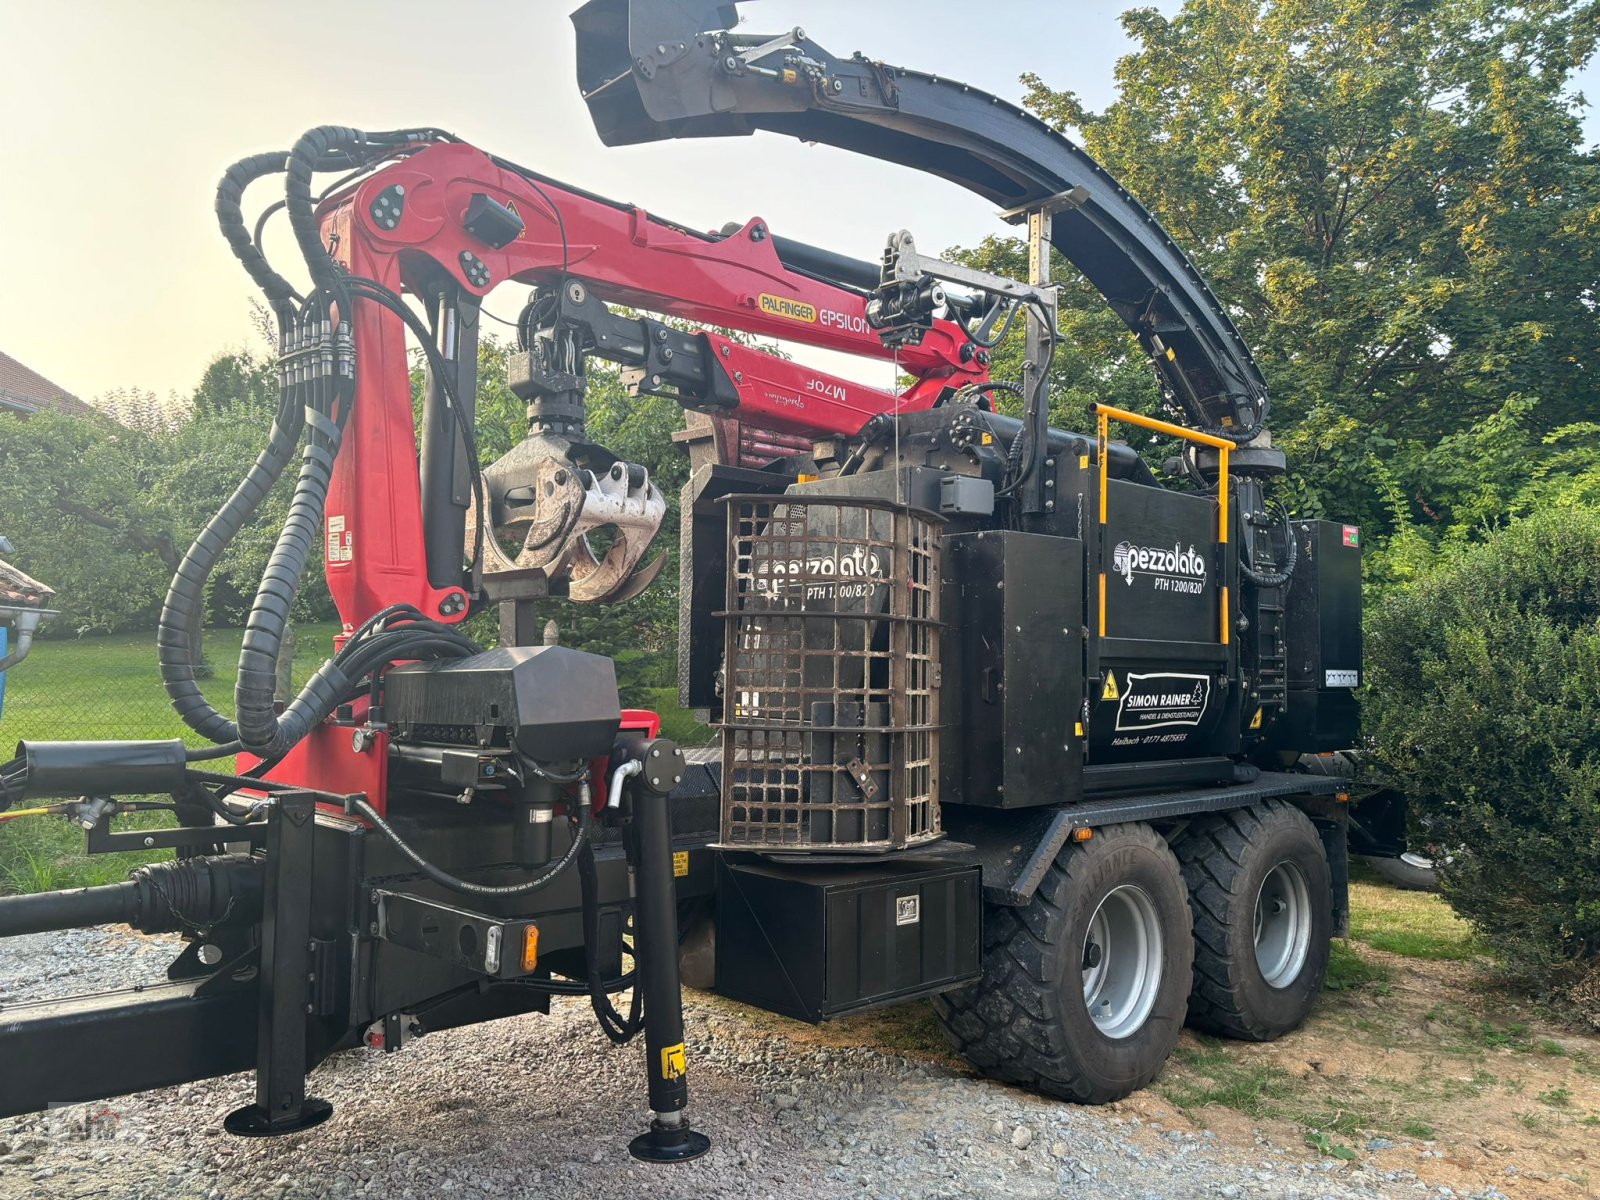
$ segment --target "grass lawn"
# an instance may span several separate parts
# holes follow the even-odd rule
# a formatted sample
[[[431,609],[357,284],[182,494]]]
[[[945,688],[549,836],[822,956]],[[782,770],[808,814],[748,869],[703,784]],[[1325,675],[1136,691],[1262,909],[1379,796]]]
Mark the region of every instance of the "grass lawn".
[[[153,632],[74,639],[41,639],[23,664],[8,673],[4,710],[0,715],[0,756],[8,760],[14,743],[21,740],[152,739],[182,738],[193,746],[205,741],[187,729],[172,710],[160,682]],[[82,853],[83,832],[58,817],[35,817],[0,824],[0,891],[28,892],[115,882],[141,862],[171,857],[164,851],[87,856]],[[212,705],[229,714],[233,708],[233,683],[242,635],[240,630],[206,630],[204,647],[215,674],[201,686]],[[301,685],[331,653],[337,623],[297,626],[292,677]],[[152,827],[171,823],[166,813],[137,814],[118,822],[117,828]]]
[[[161,686],[153,632],[38,641],[25,663],[8,673],[4,708],[0,715],[0,761],[8,761],[15,743],[22,740],[127,739],[182,738],[192,746],[205,744],[176,717]],[[0,824],[0,891],[31,892],[120,881],[134,865],[168,856],[168,852],[84,856],[82,832],[58,817],[36,817]],[[211,704],[226,714],[233,712],[233,687],[242,633],[238,630],[207,630],[204,645],[215,674],[200,685]],[[687,747],[702,746],[711,733],[677,705],[674,688],[648,688],[622,699],[625,705],[653,708],[663,716],[663,733]],[[338,624],[331,623],[297,625],[292,676],[297,688],[331,655]],[[151,827],[171,822],[164,813],[125,818],[117,828]]]

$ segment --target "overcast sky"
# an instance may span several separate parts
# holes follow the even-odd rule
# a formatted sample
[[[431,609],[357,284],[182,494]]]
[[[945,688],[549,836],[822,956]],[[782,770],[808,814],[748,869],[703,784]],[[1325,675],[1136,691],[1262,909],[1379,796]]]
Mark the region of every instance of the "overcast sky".
[[[874,259],[891,228],[909,227],[924,247],[937,249],[1005,231],[987,203],[939,180],[836,151],[765,134],[607,150],[599,142],[575,85],[571,0],[278,0],[254,3],[195,0],[0,0],[0,36],[7,67],[0,75],[0,348],[86,399],[120,386],[186,394],[215,353],[256,343],[249,319],[250,285],[215,229],[214,184],[227,164],[249,153],[286,146],[309,125],[335,123],[375,129],[431,123],[555,177],[704,229],[762,215],[775,232]],[[1020,99],[1019,74],[1030,69],[1100,107],[1112,98],[1113,64],[1129,47],[1117,20],[1122,0],[763,0],[743,6],[748,30],[773,32],[797,25],[837,55],[861,49],[877,58],[959,78],[1008,98]],[[491,310],[515,313],[522,290],[505,288]],[[276,263],[297,265],[279,222]],[[274,198],[265,183],[246,200]]]

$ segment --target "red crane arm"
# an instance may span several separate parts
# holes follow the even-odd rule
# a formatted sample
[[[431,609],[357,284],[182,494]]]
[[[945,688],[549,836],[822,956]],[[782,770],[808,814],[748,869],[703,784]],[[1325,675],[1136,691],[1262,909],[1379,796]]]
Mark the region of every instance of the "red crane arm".
[[[919,345],[889,351],[866,320],[866,295],[785,267],[765,221],[754,217],[729,236],[703,235],[635,208],[512,170],[473,146],[452,142],[426,146],[399,158],[325,201],[319,211],[326,245],[349,272],[421,296],[445,280],[480,299],[504,282],[551,285],[566,277],[580,278],[599,299],[701,323],[896,363],[914,382],[899,396],[754,350],[718,335],[708,335],[739,403],[719,415],[737,420],[741,436],[727,454],[752,466],[794,452],[820,436],[853,436],[876,413],[929,408],[946,390],[987,379],[987,369],[963,328],[949,320],[936,320]],[[354,317],[358,388],[327,504],[327,572],[331,591],[348,627],[390,603],[409,603],[440,622],[462,620],[468,600],[460,588],[430,586],[422,561],[423,532],[408,359],[401,320],[375,304],[363,303]],[[499,248],[472,232],[470,211],[479,196],[504,206],[521,219],[523,229]]]

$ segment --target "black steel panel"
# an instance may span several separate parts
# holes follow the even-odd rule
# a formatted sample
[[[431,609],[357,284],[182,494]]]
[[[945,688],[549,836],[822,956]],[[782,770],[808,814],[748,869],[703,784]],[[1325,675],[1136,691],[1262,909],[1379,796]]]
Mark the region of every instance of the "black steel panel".
[[[1008,808],[1073,802],[1081,798],[1083,758],[1080,728],[1083,694],[1083,544],[1076,539],[1000,530],[947,537],[944,564],[945,612],[948,629],[945,655],[943,803]]]
[[[1276,746],[1305,753],[1349,749],[1359,744],[1359,715],[1353,689],[1361,683],[1362,635],[1361,553],[1357,528],[1336,522],[1307,520],[1293,523],[1300,556],[1285,604],[1288,705],[1271,738]]]
[[[1112,479],[1108,483],[1107,524],[1099,528],[1091,613],[1097,635],[1090,656],[1095,676],[1089,689],[1090,763],[1121,763],[1230,754],[1237,750],[1234,653],[1221,639],[1222,593],[1230,583],[1231,559],[1218,539],[1218,517],[1215,497],[1198,496]],[[1098,612],[1103,593],[1105,613]]]
[[[1107,524],[1104,529],[1105,560],[1101,567],[1107,574],[1105,636],[1143,641],[1213,643],[1219,641],[1219,569],[1217,550],[1218,519],[1215,499],[1112,479],[1108,483]]]
[[[878,863],[870,867],[783,867],[758,861],[731,862],[724,856],[718,859],[716,988],[720,994],[760,1008],[815,1023],[847,1013],[943,991],[978,978],[981,913],[976,866]]]

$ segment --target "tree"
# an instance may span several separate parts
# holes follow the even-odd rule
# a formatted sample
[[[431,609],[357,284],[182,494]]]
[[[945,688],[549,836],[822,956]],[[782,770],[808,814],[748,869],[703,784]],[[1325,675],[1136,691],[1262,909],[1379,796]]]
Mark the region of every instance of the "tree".
[[[55,605],[64,612],[63,628],[106,631],[149,621],[167,575],[177,567],[180,554],[167,513],[149,499],[162,463],[156,438],[128,428],[102,415],[72,416],[41,412],[26,419],[0,414],[0,512],[5,513],[6,533],[17,547],[17,565],[56,588]]]
[[[1453,547],[1392,593],[1369,621],[1367,720],[1377,740],[1377,759],[1407,795],[1418,844],[1434,844],[1449,851],[1439,871],[1443,891],[1457,911],[1474,923],[1505,965],[1547,996],[1565,1000],[1600,1028],[1600,626],[1594,600],[1600,588],[1600,510],[1552,507],[1497,530],[1480,544]]]
[[[1596,49],[1596,6],[1552,0],[1517,6],[1470,0],[1189,0],[1174,19],[1138,8],[1122,18],[1138,48],[1117,65],[1118,99],[1099,114],[1030,74],[1028,103],[1048,122],[1080,131],[1085,147],[1146,203],[1209,277],[1255,351],[1272,394],[1276,440],[1290,454],[1299,511],[1353,518],[1382,531],[1402,520],[1443,527],[1467,519],[1479,492],[1459,441],[1437,446],[1439,438],[1494,424],[1511,401],[1533,451],[1505,467],[1525,479],[1552,452],[1543,438],[1591,413],[1595,348],[1600,342],[1596,287],[1600,255],[1600,168],[1584,151],[1569,79]],[[1063,323],[1080,322],[1084,351],[1121,387],[1126,339],[1104,320],[1079,318],[1075,295]],[[1406,499],[1398,512],[1383,500],[1396,487]]]
[[[41,413],[26,419],[0,415],[0,507],[23,568],[51,582],[64,615],[63,628],[100,632],[152,626],[170,577],[195,534],[228,497],[264,444],[277,400],[275,368],[246,354],[225,354],[213,361],[187,404],[162,404],[135,389],[112,394],[113,407],[131,426],[100,412],[81,416]],[[212,577],[212,619],[238,620],[253,595],[285,513],[294,470],[290,468],[251,524],[234,541]],[[296,610],[302,616],[323,615],[330,608],[326,589],[313,563]]]

